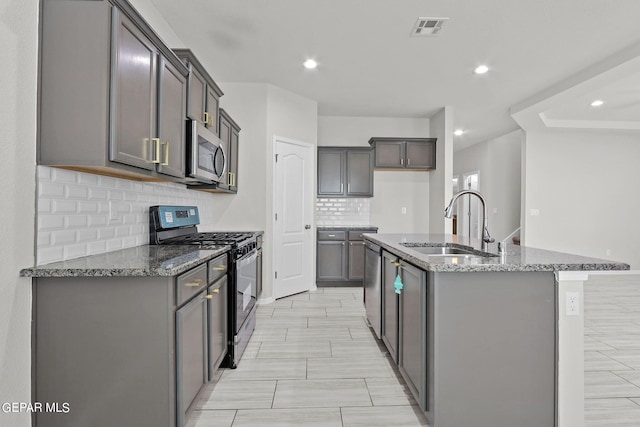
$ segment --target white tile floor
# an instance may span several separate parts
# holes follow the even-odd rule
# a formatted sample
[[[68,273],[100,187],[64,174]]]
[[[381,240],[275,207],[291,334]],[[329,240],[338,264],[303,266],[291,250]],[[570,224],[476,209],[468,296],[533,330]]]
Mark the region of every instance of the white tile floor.
[[[605,427],[640,426],[640,276],[625,276],[593,276],[585,285],[585,422],[587,427]]]
[[[272,304],[259,306],[257,328],[237,370],[222,369],[217,383],[206,390],[202,400],[190,420],[189,427],[290,426],[428,426],[426,420],[387,357],[386,351],[378,343],[365,323],[361,288],[321,288],[316,291],[281,299]],[[640,426],[640,276],[593,276],[585,285],[585,427]]]
[[[321,288],[314,292],[300,294],[278,300],[274,304],[258,306],[257,327],[237,369],[223,369],[216,385],[208,388],[203,399],[190,419],[189,427],[308,426],[328,427],[375,426],[428,426],[425,418],[392,365],[384,348],[378,344],[364,320],[362,288]]]

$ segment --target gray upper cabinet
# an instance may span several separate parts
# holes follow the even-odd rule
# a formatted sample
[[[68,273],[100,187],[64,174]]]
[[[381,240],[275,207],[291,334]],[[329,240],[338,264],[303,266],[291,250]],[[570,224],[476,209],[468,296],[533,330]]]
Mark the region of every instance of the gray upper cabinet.
[[[374,137],[369,140],[369,144],[373,147],[375,154],[375,168],[380,169],[400,169],[431,170],[436,168],[436,138],[400,138]]]
[[[159,143],[151,136],[155,135],[156,115],[157,77],[157,63],[158,51],[133,22],[114,8],[112,39],[113,52],[112,75],[112,134],[110,160],[150,170],[155,168],[154,160],[158,159]]]
[[[184,128],[187,68],[137,13],[126,0],[103,1],[89,0],[42,2],[39,106],[38,163],[94,173],[121,176],[144,180],[179,180],[184,178],[185,133]]]
[[[160,161],[157,171],[178,177],[185,177],[185,145],[184,141],[186,129],[185,125],[186,107],[186,78],[169,62],[162,56],[160,62],[158,111],[158,133],[160,149],[159,155]]]
[[[219,113],[219,99],[224,94],[190,49],[174,49],[173,51],[177,56],[183,60],[189,69],[187,111],[187,115],[190,119],[198,121],[206,126],[214,133],[219,136],[219,125],[218,121]]]
[[[237,193],[238,187],[237,182],[239,142],[239,136],[240,128],[224,109],[220,109],[219,120],[219,132],[226,158],[227,166],[226,180],[222,180],[217,184],[217,188],[231,193]]]
[[[347,197],[373,197],[373,153],[371,149],[358,147],[341,148],[335,147],[318,147],[318,181],[317,196]]]
[[[346,150],[327,149],[320,147],[318,149],[318,196],[344,196],[344,176],[346,161]]]

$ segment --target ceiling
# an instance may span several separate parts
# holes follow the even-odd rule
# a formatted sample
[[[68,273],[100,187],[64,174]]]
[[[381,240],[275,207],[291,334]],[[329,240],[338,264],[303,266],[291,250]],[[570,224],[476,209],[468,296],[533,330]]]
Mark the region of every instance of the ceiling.
[[[320,116],[428,117],[446,105],[453,106],[455,128],[464,128],[465,134],[454,139],[454,148],[458,149],[501,135],[519,127],[510,114],[510,109],[614,54],[639,42],[638,21],[640,2],[636,0],[539,0],[527,2],[508,0],[234,0],[151,0],[184,44],[192,49],[217,82],[262,82],[272,84],[317,101]],[[553,120],[569,119],[575,121],[640,122],[640,65],[635,75],[631,69],[624,75],[601,82],[601,87],[590,87],[557,105],[545,105],[546,117]],[[410,37],[410,32],[418,17],[449,17],[438,36],[431,37]],[[316,70],[306,70],[301,64],[310,56],[319,63]],[[491,69],[486,75],[474,75],[473,68],[484,63]],[[594,95],[606,101],[598,110],[588,106]]]

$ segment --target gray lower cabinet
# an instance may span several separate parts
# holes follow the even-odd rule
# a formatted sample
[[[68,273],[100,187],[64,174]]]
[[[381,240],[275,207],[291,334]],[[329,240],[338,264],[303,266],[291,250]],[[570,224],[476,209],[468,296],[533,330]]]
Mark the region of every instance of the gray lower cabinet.
[[[427,382],[426,375],[426,328],[427,324],[426,311],[427,273],[402,261],[399,270],[403,285],[399,298],[399,330],[400,334],[399,339],[400,350],[398,360],[398,365],[400,372],[420,407],[425,411],[427,402],[426,395],[426,386]]]
[[[347,257],[346,244],[344,240],[340,241],[322,241],[318,240],[317,245],[317,281],[345,280],[347,269]]]
[[[378,228],[366,228],[351,229],[347,227],[339,227],[334,229],[325,227],[317,231],[317,266],[316,283],[322,286],[359,286],[363,284],[365,264],[365,243],[363,237],[363,233],[376,233]]]
[[[175,317],[176,323],[177,406],[178,426],[186,425],[186,420],[195,400],[203,386],[207,383],[207,371],[208,367],[207,350],[207,303],[206,294],[204,290],[196,295],[191,301],[176,311]]]
[[[41,49],[39,95],[38,163],[94,173],[130,177],[143,180],[179,180],[184,178],[186,92],[188,69],[163,42],[126,0],[78,0],[74,1],[42,1],[41,26]]]
[[[105,427],[130,425],[156,427],[184,427],[202,389],[226,354],[227,336],[227,258],[226,254],[175,277],[36,277],[33,282],[34,401],[69,403],[69,412],[35,412],[33,421],[35,427],[56,427],[79,426]]]
[[[347,197],[373,197],[373,153],[370,148],[356,147],[318,147],[318,179],[317,196]]]
[[[381,137],[374,137],[369,140],[375,154],[375,169],[384,169],[432,170],[436,168],[436,138],[403,138]]]
[[[381,337],[393,361],[397,364],[398,360],[399,319],[398,315],[399,309],[399,298],[395,291],[394,284],[398,272],[397,267],[399,264],[399,259],[395,256],[383,250],[381,257],[382,276],[382,320]]]
[[[426,393],[426,345],[427,341],[426,332],[427,319],[426,314],[427,276],[426,272],[411,265],[386,251],[382,251],[381,261],[382,265],[382,302],[383,306],[382,339],[392,358],[398,365],[400,372],[420,407],[425,411],[427,406]],[[403,286],[400,293],[396,293],[395,284],[397,276],[401,278]]]
[[[228,302],[228,280],[226,274],[211,285],[207,290],[208,304],[208,316],[209,322],[208,327],[209,349],[208,358],[209,362],[208,377],[209,382],[213,380],[216,372],[222,362],[227,351],[227,336],[228,312],[227,308]]]

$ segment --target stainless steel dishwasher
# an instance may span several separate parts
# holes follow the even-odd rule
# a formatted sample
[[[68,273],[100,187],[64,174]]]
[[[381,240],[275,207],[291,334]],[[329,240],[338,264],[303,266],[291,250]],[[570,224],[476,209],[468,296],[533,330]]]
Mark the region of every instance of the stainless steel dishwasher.
[[[381,248],[373,243],[366,241],[365,264],[364,287],[364,300],[367,318],[377,337],[381,339],[381,324],[382,320],[381,309],[381,252]]]

